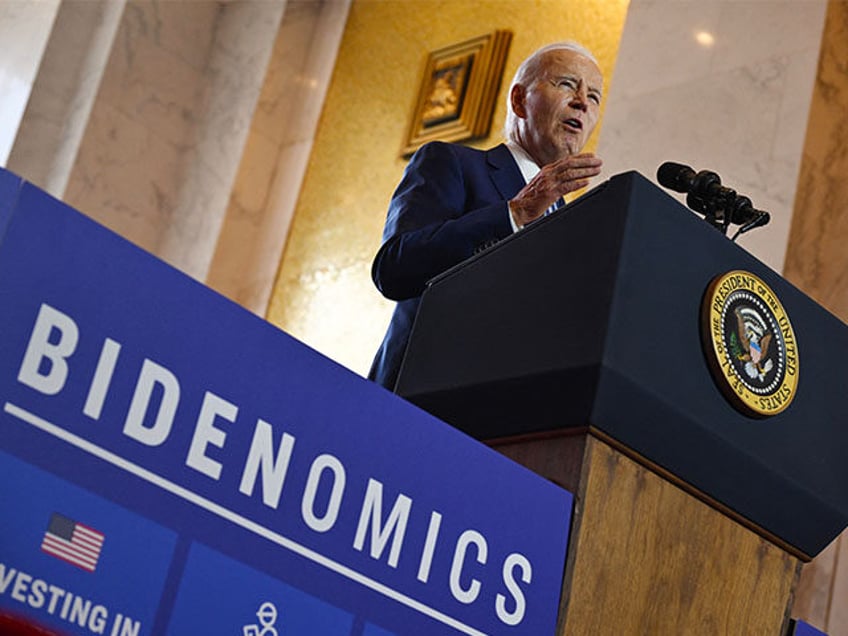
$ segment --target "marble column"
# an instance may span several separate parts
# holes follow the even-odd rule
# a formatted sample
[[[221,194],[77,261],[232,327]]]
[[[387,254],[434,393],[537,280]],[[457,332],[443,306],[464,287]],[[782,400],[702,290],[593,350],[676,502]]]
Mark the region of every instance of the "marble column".
[[[33,89],[7,164],[9,168],[58,198],[63,196],[82,141],[125,6],[125,0],[63,1],[59,7]]]
[[[350,5],[350,0],[317,1],[313,0],[288,0],[255,113],[207,280],[207,284],[259,315],[265,315],[315,136],[318,122]]]
[[[275,41],[286,5],[286,0],[275,2],[228,2],[220,5],[210,52],[204,67],[202,106],[198,119],[193,124],[193,136],[190,148],[185,149],[186,168],[183,173],[170,225],[160,244],[159,253],[165,260],[201,281],[205,281],[214,255],[241,160]]]
[[[47,43],[44,63],[40,66],[8,167],[103,224],[199,280],[205,279],[213,256],[274,43],[286,5],[285,0],[251,0],[174,2],[159,0],[63,0]]]
[[[8,0],[0,3],[0,42],[4,43],[0,59],[0,165],[8,165],[7,161],[16,137],[28,103],[54,20],[60,4],[59,0],[32,2],[28,0]]]

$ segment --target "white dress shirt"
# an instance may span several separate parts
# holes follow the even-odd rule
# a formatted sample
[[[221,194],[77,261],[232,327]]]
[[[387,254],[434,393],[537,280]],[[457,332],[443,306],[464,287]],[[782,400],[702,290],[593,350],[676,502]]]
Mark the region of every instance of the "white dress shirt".
[[[524,149],[513,141],[506,141],[505,144],[513,156],[526,183],[533,179],[540,172],[540,168]],[[520,230],[523,226],[517,225],[507,203],[507,212],[513,232]]]

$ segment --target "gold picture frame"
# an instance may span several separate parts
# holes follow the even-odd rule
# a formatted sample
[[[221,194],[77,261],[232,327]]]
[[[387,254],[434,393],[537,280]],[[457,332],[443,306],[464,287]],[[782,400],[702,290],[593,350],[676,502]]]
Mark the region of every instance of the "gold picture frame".
[[[490,131],[493,113],[512,33],[506,30],[497,30],[492,33],[434,51],[428,55],[414,112],[401,153],[406,158],[427,141],[438,140],[454,142],[486,136]]]

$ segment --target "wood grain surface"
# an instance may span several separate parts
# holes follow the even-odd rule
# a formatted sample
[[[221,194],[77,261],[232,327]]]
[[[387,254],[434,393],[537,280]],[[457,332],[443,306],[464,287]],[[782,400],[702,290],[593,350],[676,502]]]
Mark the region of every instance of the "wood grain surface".
[[[625,635],[715,635],[719,634],[776,636],[783,635],[801,562],[777,546],[592,435],[582,435],[492,443],[493,447],[570,490],[575,496],[575,507],[565,573],[558,635],[580,636]]]

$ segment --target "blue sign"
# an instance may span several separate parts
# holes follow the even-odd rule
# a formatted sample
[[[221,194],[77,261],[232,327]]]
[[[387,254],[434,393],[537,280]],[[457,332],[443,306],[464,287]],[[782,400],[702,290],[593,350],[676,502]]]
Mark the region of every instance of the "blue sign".
[[[791,636],[827,636],[824,632],[819,630],[805,622],[798,620],[793,620],[793,627],[791,631]]]
[[[0,609],[73,634],[311,634],[383,636],[394,634],[554,634],[572,506],[572,495],[333,362],[7,172],[0,172],[0,473],[4,522],[0,526]]]

